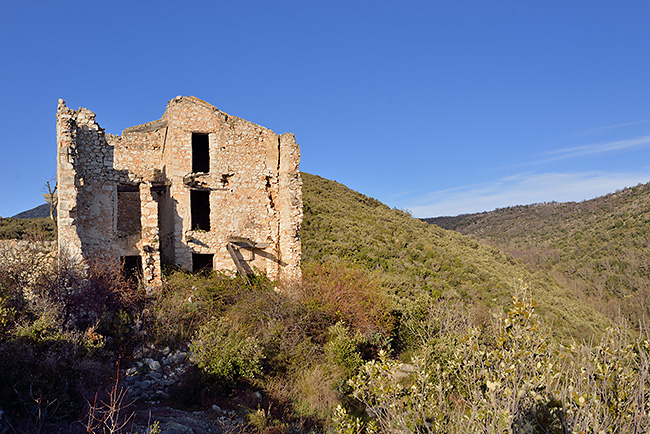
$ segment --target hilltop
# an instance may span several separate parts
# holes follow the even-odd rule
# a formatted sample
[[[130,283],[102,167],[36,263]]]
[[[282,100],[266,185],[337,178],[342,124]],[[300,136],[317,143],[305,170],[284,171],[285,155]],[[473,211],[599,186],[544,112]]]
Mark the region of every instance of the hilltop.
[[[27,210],[13,216],[11,218],[18,219],[25,219],[44,218],[48,218],[50,210],[50,204],[47,203],[40,205],[31,209]]]
[[[548,272],[563,286],[571,289],[577,296],[611,317],[616,317],[620,311],[634,323],[650,313],[650,228],[650,184],[643,184],[583,202],[549,203],[504,208],[489,212],[448,217],[423,219],[429,223],[467,235],[480,242],[499,248],[538,270]]]
[[[19,217],[7,218],[0,217],[0,240],[13,239],[24,239],[36,241],[52,241],[56,239],[55,228],[53,222],[49,218],[23,218]]]

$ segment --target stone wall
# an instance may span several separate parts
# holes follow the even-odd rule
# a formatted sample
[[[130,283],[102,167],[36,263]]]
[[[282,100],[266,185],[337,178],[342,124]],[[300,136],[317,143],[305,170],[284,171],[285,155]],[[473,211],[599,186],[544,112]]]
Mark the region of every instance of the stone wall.
[[[56,262],[56,241],[38,241],[16,240],[11,240],[0,240],[0,266],[12,268],[16,271],[23,269],[29,272],[24,277],[27,281],[37,279],[39,272],[50,269]]]
[[[95,121],[95,114],[86,109],[70,110],[60,99],[57,117],[59,203],[59,252],[80,261],[96,259],[117,261],[126,256],[142,256],[144,280],[148,283],[159,282],[161,259],[190,270],[196,267],[194,261],[204,261],[211,254],[213,268],[241,272],[255,269],[266,273],[272,279],[300,279],[300,243],[299,234],[302,217],[301,178],[298,170],[300,151],[292,134],[277,135],[273,131],[220,111],[215,107],[194,97],[177,97],[169,102],[163,117],[159,120],[126,129],[121,136],[106,135]],[[202,172],[193,172],[193,167],[202,167]],[[208,146],[203,154],[200,141]]]
[[[57,244],[56,241],[33,241],[9,239],[10,240],[0,240],[0,257],[5,258],[9,256],[19,256],[25,254],[37,253],[49,257],[54,258]]]

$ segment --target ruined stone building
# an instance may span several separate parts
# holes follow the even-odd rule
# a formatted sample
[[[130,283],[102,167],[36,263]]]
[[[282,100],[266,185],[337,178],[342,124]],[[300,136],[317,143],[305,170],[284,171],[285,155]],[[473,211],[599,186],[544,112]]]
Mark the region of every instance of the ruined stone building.
[[[71,110],[59,99],[57,115],[58,241],[59,255],[81,263],[97,260],[119,262],[128,270],[140,274],[148,285],[160,281],[162,261],[193,271],[208,268],[246,273],[256,270],[264,272],[272,279],[296,279],[300,277],[301,246],[299,236],[302,214],[302,196],[299,169],[300,150],[292,134],[277,135],[271,130],[225,113],[196,97],[178,97],[170,101],[161,119],[125,129],[121,136],[106,134],[95,120],[95,114],[87,109]]]

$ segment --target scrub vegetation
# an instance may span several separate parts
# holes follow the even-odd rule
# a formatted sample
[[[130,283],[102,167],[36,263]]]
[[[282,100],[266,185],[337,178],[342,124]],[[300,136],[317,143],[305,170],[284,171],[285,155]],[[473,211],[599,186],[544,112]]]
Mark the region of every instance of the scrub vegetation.
[[[304,173],[303,283],[281,287],[260,274],[241,279],[216,272],[197,274],[168,269],[162,287],[148,294],[99,262],[90,267],[90,278],[82,281],[73,269],[30,252],[0,260],[0,423],[16,432],[130,432],[128,399],[116,382],[117,367],[132,367],[141,348],[167,347],[192,353],[190,364],[164,404],[187,410],[203,409],[210,418],[213,405],[234,412],[244,421],[230,431],[258,433],[320,432],[353,433],[528,433],[649,432],[650,350],[646,328],[628,329],[623,319],[615,323],[578,298],[544,270],[534,268],[495,247],[483,245],[466,236],[424,223],[334,182]],[[153,420],[147,432],[157,432]]]
[[[55,226],[52,220],[48,218],[30,218],[26,219],[14,218],[4,218],[0,217],[0,240],[7,240],[12,239],[36,241],[54,241],[56,238],[56,233]]]

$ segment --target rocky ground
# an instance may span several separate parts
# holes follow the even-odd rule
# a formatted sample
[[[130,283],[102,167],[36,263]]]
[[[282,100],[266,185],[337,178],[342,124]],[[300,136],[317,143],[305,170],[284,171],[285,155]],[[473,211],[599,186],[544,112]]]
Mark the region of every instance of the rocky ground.
[[[156,422],[161,434],[213,434],[242,432],[245,427],[245,421],[236,411],[224,409],[215,404],[209,411],[188,411],[171,407],[171,389],[181,381],[183,374],[192,366],[191,353],[184,351],[172,351],[168,348],[158,349],[151,345],[136,351],[134,364],[121,370],[121,378],[118,384],[118,390],[126,390],[125,402],[133,402],[135,411],[132,432],[149,433]]]

